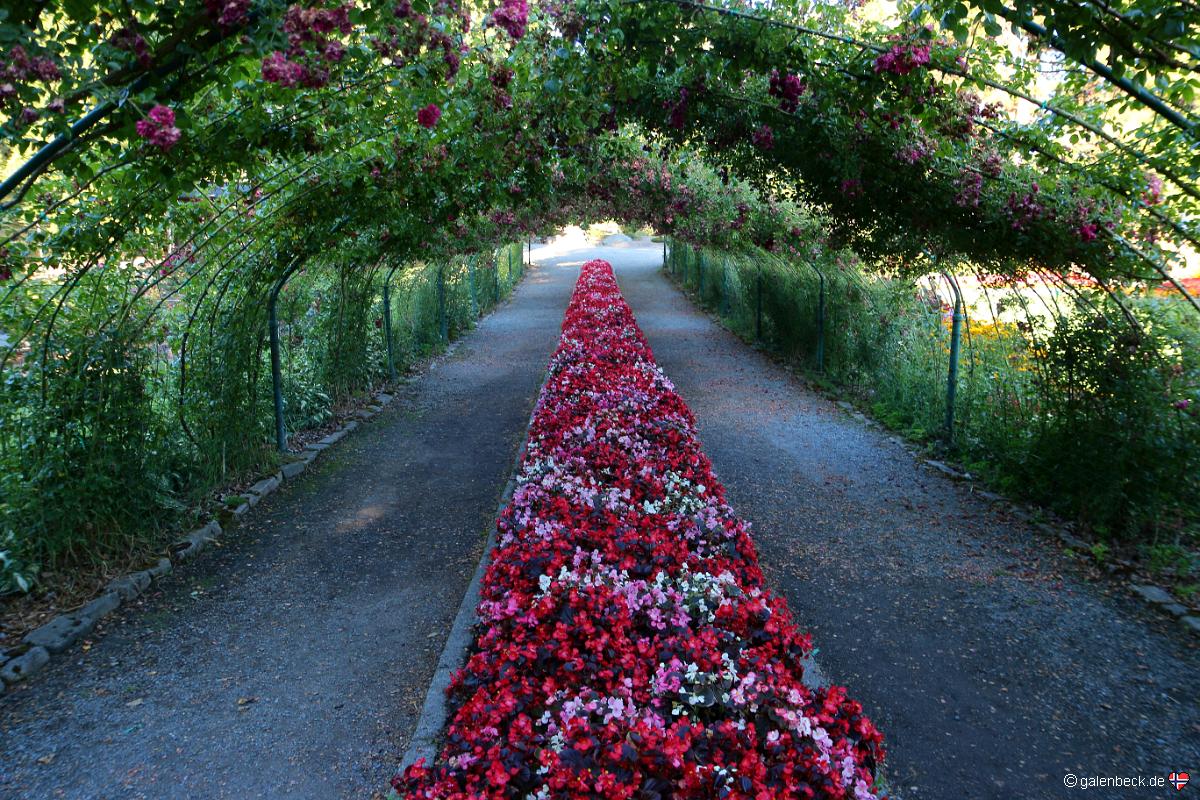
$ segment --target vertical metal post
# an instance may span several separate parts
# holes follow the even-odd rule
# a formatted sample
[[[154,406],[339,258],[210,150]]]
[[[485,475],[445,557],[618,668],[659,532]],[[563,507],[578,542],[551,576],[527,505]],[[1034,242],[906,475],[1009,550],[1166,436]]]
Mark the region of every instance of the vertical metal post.
[[[729,311],[728,288],[728,257],[723,255],[721,277],[721,283],[720,312],[722,316],[727,316]]]
[[[282,375],[279,326],[277,311],[277,303],[280,292],[286,282],[302,262],[300,256],[295,256],[271,291],[269,297],[269,333],[276,445],[279,452],[287,452],[287,436],[284,418],[284,405],[282,387]]]
[[[946,410],[945,425],[947,441],[952,444],[954,439],[955,408],[962,323],[964,319],[964,312],[962,295],[956,281],[943,271],[943,276],[951,288],[954,298],[947,388],[946,395]]]
[[[763,299],[763,290],[762,267],[760,263],[756,272],[756,340],[762,341],[762,321]]]
[[[384,327],[388,370],[391,382],[396,382],[397,374],[394,363],[393,338],[393,333],[390,298],[391,279],[399,266],[398,264],[392,267],[385,276],[383,288]]]
[[[825,326],[825,275],[819,270],[817,270],[819,278],[819,288],[817,322],[817,367],[819,372],[824,374]]]
[[[475,269],[475,256],[471,256],[467,258],[468,274],[468,285],[470,297],[470,310],[473,319],[479,316],[479,310],[476,292]]]
[[[437,274],[437,289],[439,313],[439,330],[440,336],[443,342],[448,342],[448,318],[446,304],[445,267],[444,263],[439,262]]]

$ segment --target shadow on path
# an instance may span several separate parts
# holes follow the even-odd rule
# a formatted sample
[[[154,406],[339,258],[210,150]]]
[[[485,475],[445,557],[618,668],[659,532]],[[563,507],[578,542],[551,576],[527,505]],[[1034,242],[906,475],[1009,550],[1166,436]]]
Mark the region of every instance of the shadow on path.
[[[0,698],[0,798],[365,798],[387,786],[414,725],[446,635],[474,568],[553,348],[578,270],[534,267],[511,298],[423,374],[400,389],[395,403],[329,453],[310,471],[261,503],[244,525],[214,550],[166,579],[146,600],[105,620],[105,633],[88,652],[70,651],[25,686]]]
[[[711,320],[670,284],[661,270],[661,246],[607,251],[622,290],[659,362],[697,417],[700,437],[735,510],[751,523],[763,566],[774,589],[784,594],[802,627],[812,631],[822,668],[864,705],[887,739],[889,782],[907,800],[918,798],[1053,798],[1079,795],[1064,788],[1064,774],[1149,777],[1200,766],[1200,657],[1193,639],[1108,586],[1089,585],[1073,575],[1058,549],[943,476],[931,473],[885,433],[860,424]],[[1106,799],[1175,796],[1173,789],[1097,790],[1081,793]]]

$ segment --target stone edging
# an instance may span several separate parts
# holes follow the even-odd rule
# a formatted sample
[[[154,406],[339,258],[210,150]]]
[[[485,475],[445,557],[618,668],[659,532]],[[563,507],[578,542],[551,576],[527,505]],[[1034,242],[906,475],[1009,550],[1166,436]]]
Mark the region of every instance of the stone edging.
[[[42,669],[53,655],[62,653],[93,630],[101,619],[145,593],[155,581],[171,573],[174,567],[196,556],[223,534],[221,521],[215,518],[169,546],[154,566],[111,581],[100,595],[77,610],[59,615],[24,636],[21,645],[0,649],[0,694],[9,685],[21,682]],[[353,418],[320,440],[305,446],[297,459],[284,464],[274,473],[258,481],[242,494],[221,498],[225,506],[218,516],[226,515],[226,529],[236,525],[257,503],[280,487],[286,481],[296,478],[327,449],[383,410],[394,399],[390,393],[378,392],[369,406],[351,413]],[[239,502],[230,507],[233,497]]]
[[[897,435],[889,435],[890,439],[903,447],[919,459],[926,467],[951,479],[968,485],[972,494],[995,504],[1001,505],[1019,519],[1051,537],[1059,540],[1066,549],[1071,551],[1090,552],[1092,545],[1063,527],[1035,521],[1035,516],[1025,507],[999,494],[979,488],[975,484],[974,476],[941,461],[926,458]],[[1200,635],[1200,616],[1182,604],[1164,588],[1153,585],[1129,583],[1131,593],[1159,611],[1177,619],[1182,627],[1194,634]],[[879,423],[864,414],[847,401],[835,401],[838,406],[850,416],[867,426],[888,432]]]

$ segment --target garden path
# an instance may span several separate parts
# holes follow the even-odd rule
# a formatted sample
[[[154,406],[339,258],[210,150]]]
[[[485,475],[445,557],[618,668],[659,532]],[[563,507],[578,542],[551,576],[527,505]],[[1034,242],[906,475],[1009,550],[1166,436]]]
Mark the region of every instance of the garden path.
[[[889,783],[904,799],[1049,798],[1076,796],[1063,785],[1065,774],[1151,777],[1200,765],[1200,655],[1195,638],[1112,583],[1087,583],[1056,545],[952,480],[923,466],[888,434],[864,424],[724,329],[682,295],[663,273],[661,245],[607,251],[622,290],[661,365],[697,417],[700,437],[735,510],[751,523],[765,573],[819,647],[817,660],[831,681],[847,686],[886,735]],[[1168,788],[1097,794],[1128,799],[1174,795]]]
[[[171,798],[367,798],[386,788],[416,723],[438,656],[476,564],[558,335],[577,270],[532,268],[512,297],[429,370],[403,387],[390,407],[322,457],[306,474],[261,502],[237,533],[166,579],[146,600],[103,621],[104,630],[89,651],[71,650],[21,688],[0,697],[0,797],[43,800],[55,797],[167,800]]]
[[[698,417],[701,439],[739,514],[752,522],[767,578],[814,636],[823,670],[860,700],[888,738],[890,783],[903,798],[1048,798],[1064,796],[1063,775],[1155,775],[1200,765],[1196,698],[1200,696],[1200,657],[1194,644],[1110,585],[1085,583],[1053,545],[940,474],[931,473],[885,433],[863,425],[698,311],[661,273],[661,245],[542,251],[516,295],[431,370],[410,383],[384,414],[345,441],[315,469],[266,500],[225,546],[173,575],[137,609],[122,610],[88,652],[73,652],[0,702],[0,796],[8,798],[365,797],[385,785],[406,745],[447,631],[482,547],[483,536],[521,436],[578,269],[586,258],[606,257],[661,364]]]

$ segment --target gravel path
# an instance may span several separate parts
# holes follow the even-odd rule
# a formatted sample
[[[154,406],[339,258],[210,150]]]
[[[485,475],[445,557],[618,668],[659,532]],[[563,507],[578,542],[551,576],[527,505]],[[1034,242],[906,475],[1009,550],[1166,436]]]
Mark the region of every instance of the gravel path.
[[[105,620],[103,633],[86,652],[76,648],[21,688],[0,697],[0,798],[366,798],[386,787],[414,726],[447,632],[477,561],[559,330],[577,270],[532,268],[514,296],[426,373],[403,388],[389,409],[342,442],[310,471],[261,503],[244,526],[216,549],[166,579],[148,599]]]
[[[411,383],[384,414],[345,441],[314,470],[265,501],[235,538],[171,577],[149,599],[105,622],[105,632],[87,652],[73,651],[21,689],[0,698],[0,798],[143,798],[368,797],[386,784],[406,743],[453,615],[469,580],[559,328],[579,262],[607,257],[660,362],[698,417],[702,440],[736,507],[753,524],[767,576],[814,635],[822,668],[861,700],[889,739],[889,781],[903,798],[1049,798],[1075,795],[1062,787],[1064,774],[1149,777],[1200,766],[1200,659],[1194,642],[1108,585],[1087,585],[1052,544],[922,465],[884,433],[860,424],[694,309],[660,272],[661,246],[631,246],[562,252],[547,248],[514,297],[425,375]],[[1169,789],[1087,792],[1095,798],[1173,796]]]
[[[1068,791],[1064,774],[1155,777],[1177,770],[1200,771],[1200,652],[1175,623],[1129,600],[1120,587],[1086,583],[1056,547],[955,483],[921,465],[887,434],[856,421],[699,312],[663,276],[661,245],[592,252],[609,260],[658,360],[698,417],[701,439],[738,512],[752,523],[767,577],[814,636],[821,668],[862,702],[887,737],[889,783],[904,799],[935,798],[1176,797],[1172,789]]]

